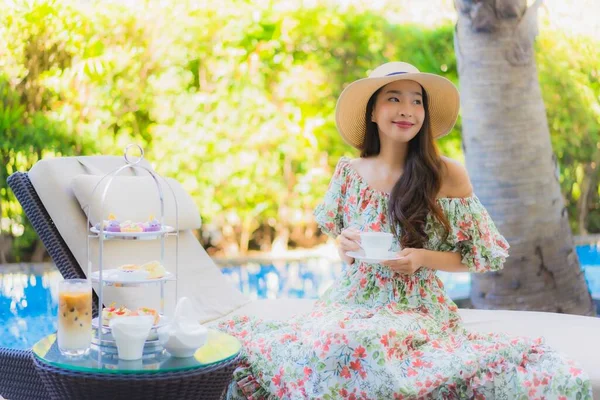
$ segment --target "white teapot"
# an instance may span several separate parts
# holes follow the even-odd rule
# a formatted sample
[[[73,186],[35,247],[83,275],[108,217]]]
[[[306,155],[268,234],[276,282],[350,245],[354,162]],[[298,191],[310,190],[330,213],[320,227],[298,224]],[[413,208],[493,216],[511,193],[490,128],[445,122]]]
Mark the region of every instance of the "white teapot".
[[[182,297],[177,303],[174,316],[172,322],[158,329],[158,335],[159,341],[163,346],[173,357],[184,358],[193,356],[197,349],[203,346],[207,340],[208,332],[207,328],[200,324],[194,317],[193,307],[190,299],[186,297]]]

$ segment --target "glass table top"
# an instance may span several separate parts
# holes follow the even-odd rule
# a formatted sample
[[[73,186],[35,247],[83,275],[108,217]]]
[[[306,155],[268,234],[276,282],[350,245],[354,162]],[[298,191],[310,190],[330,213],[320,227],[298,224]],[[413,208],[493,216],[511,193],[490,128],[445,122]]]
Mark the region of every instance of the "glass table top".
[[[79,357],[72,357],[61,354],[56,338],[56,334],[50,334],[35,344],[32,349],[34,355],[47,364],[64,369],[82,372],[123,374],[132,373],[143,373],[172,372],[210,367],[208,366],[234,358],[240,352],[241,344],[235,337],[219,331],[209,329],[207,343],[197,350],[193,357],[183,358],[172,357],[166,350],[161,349],[157,351],[149,350],[145,351],[141,360],[127,361],[118,359],[115,348],[111,348],[92,346],[87,355]]]

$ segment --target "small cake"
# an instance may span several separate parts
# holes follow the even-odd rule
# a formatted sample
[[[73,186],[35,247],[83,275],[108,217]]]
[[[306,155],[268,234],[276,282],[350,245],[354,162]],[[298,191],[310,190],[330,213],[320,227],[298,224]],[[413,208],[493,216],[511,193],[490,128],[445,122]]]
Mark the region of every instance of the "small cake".
[[[159,315],[157,311],[157,310],[151,308],[145,307],[141,307],[136,310],[136,315],[145,316],[143,315],[148,315],[153,317],[154,318],[153,325],[157,325],[159,321]]]
[[[141,268],[141,266],[134,264],[126,264],[117,268],[116,272],[113,276],[118,280],[123,282],[134,281],[143,281],[148,279],[150,275],[149,272]]]
[[[159,231],[161,230],[161,226],[160,222],[151,215],[148,220],[144,225],[144,232],[154,232]]]
[[[127,272],[141,270],[141,268],[139,265],[133,264],[124,264],[118,268],[119,270]]]
[[[152,261],[142,265],[141,268],[149,272],[149,279],[155,279],[162,278],[166,273],[166,271],[164,267],[157,261]]]
[[[120,226],[121,232],[143,232],[144,230],[140,223],[135,223],[130,221],[126,221],[120,224]]]
[[[108,222],[105,226],[104,230],[108,232],[121,232],[120,224],[119,221],[115,220],[109,220],[106,222]]]
[[[117,308],[112,305],[108,307],[103,308],[103,315],[102,322],[104,326],[109,326],[110,319],[127,316],[131,315],[131,311],[125,307],[121,307]]]
[[[115,215],[111,213],[110,213],[107,220],[102,220],[102,224],[98,223],[94,227],[98,230],[104,229],[103,230],[111,232],[120,232],[120,224]]]

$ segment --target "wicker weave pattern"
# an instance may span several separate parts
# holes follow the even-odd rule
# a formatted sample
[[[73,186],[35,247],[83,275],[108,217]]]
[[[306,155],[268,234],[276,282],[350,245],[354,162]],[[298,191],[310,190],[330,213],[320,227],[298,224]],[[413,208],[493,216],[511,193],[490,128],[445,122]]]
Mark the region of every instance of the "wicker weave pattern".
[[[134,374],[98,374],[69,371],[45,364],[32,354],[33,361],[52,399],[68,400],[101,399],[108,399],[112,400],[123,399],[129,400],[174,399],[216,400],[223,397],[232,378],[233,371],[239,362],[239,356],[203,369],[196,369],[182,372]]]
[[[61,236],[37,194],[30,181],[27,173],[17,172],[10,176],[7,180],[9,186],[13,191],[23,210],[45,247],[53,261],[65,279],[85,279],[85,275],[75,258]],[[94,292],[93,305],[93,314],[97,316],[97,308],[98,298]]]
[[[0,395],[11,400],[35,400],[48,399],[49,397],[44,387],[43,383],[39,377],[31,360],[32,354],[30,350],[17,350],[4,348],[0,348]]]
[[[32,185],[26,173],[16,172],[7,179],[8,186],[12,189],[24,212],[59,270],[64,278],[85,278],[84,274],[71,252],[59,233]],[[0,395],[11,400],[24,400],[47,399],[48,396],[31,360],[31,351],[0,348]],[[94,293],[93,312],[97,316],[97,298]]]

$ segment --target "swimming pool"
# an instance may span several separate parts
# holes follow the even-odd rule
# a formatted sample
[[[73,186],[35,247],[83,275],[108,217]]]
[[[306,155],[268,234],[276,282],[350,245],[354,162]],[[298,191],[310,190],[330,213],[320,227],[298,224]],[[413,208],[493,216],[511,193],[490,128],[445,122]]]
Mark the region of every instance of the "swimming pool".
[[[56,330],[57,294],[57,284],[62,278],[54,266],[50,264],[43,265],[13,265],[0,271],[0,346],[18,349],[26,349],[42,337]],[[318,298],[342,271],[342,265],[325,259],[310,259],[303,261],[267,264],[249,263],[244,267],[223,267],[222,271],[234,285],[252,298]],[[600,245],[587,245],[576,247],[582,267],[594,298],[600,299]],[[453,274],[440,272],[439,275],[451,297],[455,299],[468,297],[470,284],[470,274]]]

